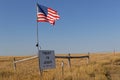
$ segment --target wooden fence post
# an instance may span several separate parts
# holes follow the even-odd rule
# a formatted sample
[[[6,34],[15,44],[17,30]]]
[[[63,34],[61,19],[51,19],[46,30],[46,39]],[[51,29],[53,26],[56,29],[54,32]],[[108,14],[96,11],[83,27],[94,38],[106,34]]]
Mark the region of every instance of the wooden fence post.
[[[71,69],[71,63],[70,56],[70,52],[68,55],[68,64]]]
[[[15,71],[16,69],[15,57],[13,59],[13,65]]]
[[[61,64],[62,70],[62,76],[63,80],[64,80],[64,63],[63,60]]]
[[[89,64],[90,60],[90,53],[88,52],[87,64]]]

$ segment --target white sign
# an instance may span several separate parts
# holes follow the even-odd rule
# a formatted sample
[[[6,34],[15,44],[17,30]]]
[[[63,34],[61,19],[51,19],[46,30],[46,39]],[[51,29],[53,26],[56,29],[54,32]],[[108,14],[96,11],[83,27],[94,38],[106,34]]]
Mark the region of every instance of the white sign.
[[[42,70],[46,69],[50,69],[55,68],[55,57],[54,50],[40,50],[39,53],[39,64],[40,62],[39,66],[40,64],[40,69]]]

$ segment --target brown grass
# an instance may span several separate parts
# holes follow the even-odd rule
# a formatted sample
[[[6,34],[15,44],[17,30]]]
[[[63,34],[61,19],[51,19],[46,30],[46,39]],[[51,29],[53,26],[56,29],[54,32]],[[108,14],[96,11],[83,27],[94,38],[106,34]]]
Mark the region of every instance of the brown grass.
[[[35,59],[19,63],[17,63],[16,67],[17,65],[16,71],[14,70],[13,65],[13,56],[8,57],[2,56],[0,56],[0,80],[120,80],[120,54],[118,53],[117,52],[115,56],[113,53],[108,53],[100,54],[102,53],[99,53],[95,54],[90,54],[90,63],[88,64],[86,64],[86,59],[73,59],[72,58],[71,63],[72,64],[71,69],[68,65],[68,61],[65,59],[56,59],[56,67],[55,69],[45,70],[42,75],[42,79],[39,73],[38,60],[39,59]],[[16,60],[19,60],[25,58],[30,56],[15,56]],[[63,60],[64,62],[64,72],[62,76],[62,72],[61,63]],[[87,54],[73,54],[70,56],[78,56],[85,55]],[[61,55],[68,55],[66,54],[58,54]]]

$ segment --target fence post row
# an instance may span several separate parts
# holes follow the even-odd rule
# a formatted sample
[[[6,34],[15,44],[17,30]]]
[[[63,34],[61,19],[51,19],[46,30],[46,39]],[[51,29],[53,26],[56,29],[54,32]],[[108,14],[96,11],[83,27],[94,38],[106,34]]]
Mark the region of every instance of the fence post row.
[[[55,56],[55,58],[59,58],[68,59],[68,64],[70,68],[71,66],[71,59],[74,58],[87,58],[87,65],[89,62],[89,58],[90,54],[89,51],[87,56],[70,56],[70,52],[68,55],[69,56]],[[33,57],[22,59],[23,60],[18,60],[16,61],[14,56],[13,60],[13,66],[15,71],[16,69],[16,63],[25,61],[33,59],[38,58],[38,56],[31,56]]]

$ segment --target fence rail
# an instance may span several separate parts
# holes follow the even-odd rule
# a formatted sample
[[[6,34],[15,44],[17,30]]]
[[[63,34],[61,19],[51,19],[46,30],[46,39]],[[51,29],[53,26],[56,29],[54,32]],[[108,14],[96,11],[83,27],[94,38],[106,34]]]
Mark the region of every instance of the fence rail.
[[[34,59],[38,57],[39,56],[34,56],[32,57],[23,59],[15,61],[15,57],[14,59],[14,63],[22,62],[28,60]]]
[[[64,58],[62,59],[71,58],[89,58],[89,56],[55,56],[55,58]]]

